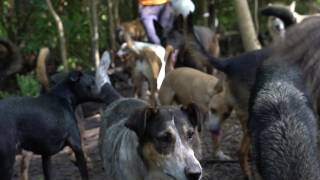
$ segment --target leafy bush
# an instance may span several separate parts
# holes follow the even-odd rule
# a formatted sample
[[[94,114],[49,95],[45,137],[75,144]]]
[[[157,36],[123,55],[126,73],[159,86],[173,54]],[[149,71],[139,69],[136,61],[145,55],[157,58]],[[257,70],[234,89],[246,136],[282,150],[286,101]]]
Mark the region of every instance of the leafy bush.
[[[40,85],[36,79],[34,73],[30,73],[32,74],[23,75],[19,75],[19,73],[16,77],[16,80],[19,87],[20,91],[19,95],[24,96],[35,96],[39,95],[40,89]]]
[[[25,75],[16,75],[16,82],[18,86],[19,90],[16,92],[0,91],[0,99],[1,99],[12,96],[38,96],[40,92],[40,89],[41,87],[39,83],[36,79],[34,71],[30,73]]]

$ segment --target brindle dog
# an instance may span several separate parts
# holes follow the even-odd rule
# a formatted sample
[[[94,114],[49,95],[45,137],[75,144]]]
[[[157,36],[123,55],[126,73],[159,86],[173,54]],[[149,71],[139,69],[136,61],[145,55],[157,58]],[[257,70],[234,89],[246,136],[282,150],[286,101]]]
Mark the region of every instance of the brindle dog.
[[[288,62],[287,57],[275,52],[268,60],[264,61],[262,66],[258,70],[256,82],[251,91],[248,127],[252,146],[253,158],[260,176],[264,180],[298,180],[302,179],[307,180],[314,180],[320,178],[317,142],[317,116],[310,102],[310,97],[305,87],[301,71],[297,64]]]
[[[320,63],[317,58],[320,57],[319,45],[320,46],[318,39],[320,38],[320,18],[318,17],[307,18],[307,19],[287,30],[285,39],[280,39],[274,42],[270,47],[250,52],[222,61],[209,55],[203,51],[194,53],[200,58],[205,58],[210,61],[212,65],[225,74],[226,78],[225,88],[229,93],[226,97],[231,104],[235,108],[243,128],[244,134],[241,144],[240,151],[240,164],[247,178],[251,174],[248,163],[248,157],[250,141],[246,126],[247,125],[248,111],[249,93],[254,84],[257,70],[261,63],[271,55],[276,52],[280,56],[284,57],[289,64],[296,64],[302,72],[302,77],[306,85],[307,90],[311,95],[312,104],[319,114],[320,110],[319,106],[320,98],[320,87],[319,89],[320,79],[318,74],[320,67]]]
[[[197,59],[192,55],[192,51],[199,50],[199,47],[189,45],[192,41],[193,36],[190,36],[188,29],[192,29],[193,34],[196,39],[197,43],[200,43],[202,47],[214,57],[218,57],[220,54],[219,39],[219,35],[217,34],[207,27],[201,26],[194,26],[192,20],[192,15],[187,16],[187,21],[181,16],[177,17],[174,22],[172,30],[167,30],[163,29],[159,23],[155,22],[154,23],[157,33],[161,40],[162,45],[166,46],[170,45],[176,49],[177,54],[174,65],[176,67],[189,67],[194,68],[207,73],[212,74],[213,68],[211,64],[205,59]]]

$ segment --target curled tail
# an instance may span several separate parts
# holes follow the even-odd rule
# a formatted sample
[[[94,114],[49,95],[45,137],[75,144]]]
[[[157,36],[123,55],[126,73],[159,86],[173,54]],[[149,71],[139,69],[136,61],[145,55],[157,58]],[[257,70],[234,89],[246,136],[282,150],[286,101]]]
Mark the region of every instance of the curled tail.
[[[18,49],[14,44],[7,40],[1,39],[0,40],[0,61],[1,59],[0,68],[0,79],[2,79],[2,80],[11,75],[15,73],[20,71],[22,68],[22,60],[21,55]]]
[[[283,5],[271,5],[267,7],[262,9],[261,12],[262,15],[267,16],[274,16],[280,19],[284,22],[285,26],[288,27],[297,23],[297,17],[296,19],[297,13],[294,12],[287,7]]]
[[[49,90],[49,81],[46,68],[46,60],[50,52],[48,48],[41,48],[37,59],[36,71],[36,75],[38,80],[46,92],[47,91]]]

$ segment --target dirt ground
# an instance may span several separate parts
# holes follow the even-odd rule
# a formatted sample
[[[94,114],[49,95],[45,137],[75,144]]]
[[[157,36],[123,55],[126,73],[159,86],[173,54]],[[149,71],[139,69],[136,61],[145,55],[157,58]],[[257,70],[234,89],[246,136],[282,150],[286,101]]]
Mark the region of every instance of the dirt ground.
[[[100,120],[100,116],[96,115],[84,120],[85,127],[84,140],[84,148],[90,159],[88,163],[90,180],[104,180],[104,174],[101,160],[99,155],[98,144]],[[243,179],[239,164],[238,162],[234,163],[217,163],[207,162],[202,164],[204,169],[203,180],[239,180]],[[66,148],[52,158],[53,180],[81,180],[80,175],[77,168],[70,159],[70,152],[68,148]],[[223,129],[222,148],[224,152],[235,160],[239,159],[237,155],[240,141],[241,133],[238,120],[235,117],[233,113],[230,118],[225,123]],[[41,161],[40,156],[33,156],[30,166],[29,174],[30,180],[43,180]],[[207,161],[213,160],[212,153],[212,143],[208,132],[204,132],[202,135],[203,160]],[[17,155],[16,159],[14,179],[15,180],[19,179],[19,169],[21,156]]]

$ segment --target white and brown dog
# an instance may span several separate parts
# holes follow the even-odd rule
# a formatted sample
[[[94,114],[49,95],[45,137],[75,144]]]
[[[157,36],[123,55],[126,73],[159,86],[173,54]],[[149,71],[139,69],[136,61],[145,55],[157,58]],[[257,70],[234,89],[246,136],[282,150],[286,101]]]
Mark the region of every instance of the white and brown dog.
[[[127,55],[131,54],[131,58],[130,62],[127,62],[132,69],[132,77],[134,85],[136,90],[136,94],[140,97],[144,97],[140,91],[140,90],[144,91],[142,87],[143,85],[143,80],[145,79],[148,81],[151,93],[151,101],[155,104],[156,94],[157,90],[159,89],[165,76],[165,69],[166,65],[165,58],[166,51],[161,45],[157,45],[143,42],[129,41],[128,43],[124,43],[121,47],[117,54],[119,57],[123,57]]]
[[[224,160],[230,159],[230,157],[226,156],[221,150],[219,145],[221,137],[221,125],[229,116],[231,112],[232,108],[228,106],[224,99],[224,93],[222,90],[222,85],[219,84],[219,79],[211,75],[207,74],[195,69],[184,67],[186,68],[178,68],[167,74],[159,91],[159,100],[162,105],[166,105],[173,104],[174,101],[185,105],[191,103],[195,103],[205,112],[209,115],[203,123],[205,128],[211,132],[214,144],[214,155],[218,158]]]

